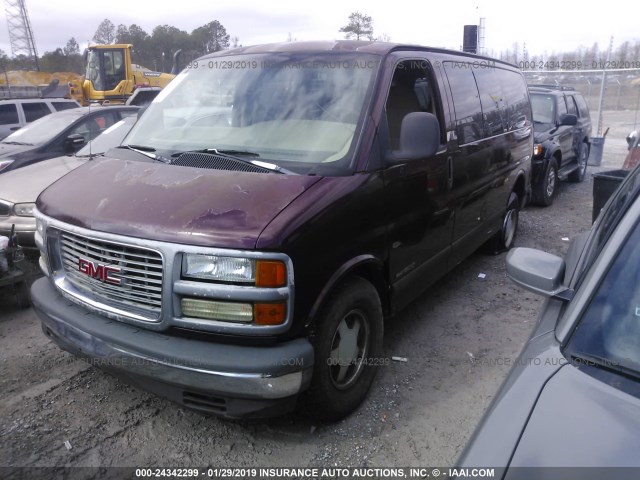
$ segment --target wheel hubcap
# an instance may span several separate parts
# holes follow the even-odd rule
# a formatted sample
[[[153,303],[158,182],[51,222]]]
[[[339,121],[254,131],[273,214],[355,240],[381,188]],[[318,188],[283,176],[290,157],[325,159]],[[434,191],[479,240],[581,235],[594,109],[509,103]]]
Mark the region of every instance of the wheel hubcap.
[[[506,248],[510,247],[514,239],[518,220],[518,211],[513,208],[506,212],[503,224],[503,233],[504,245]]]
[[[550,197],[553,195],[555,188],[556,177],[555,176],[555,172],[553,168],[550,168],[549,171],[547,178],[547,185],[546,192],[548,197]]]
[[[370,333],[368,323],[364,314],[358,310],[352,310],[339,322],[332,341],[329,360],[330,378],[335,387],[339,389],[347,389],[358,379],[365,365],[362,360],[367,357]]]
[[[586,170],[587,164],[587,149],[583,147],[581,151],[581,153],[579,161],[579,168],[581,176]]]

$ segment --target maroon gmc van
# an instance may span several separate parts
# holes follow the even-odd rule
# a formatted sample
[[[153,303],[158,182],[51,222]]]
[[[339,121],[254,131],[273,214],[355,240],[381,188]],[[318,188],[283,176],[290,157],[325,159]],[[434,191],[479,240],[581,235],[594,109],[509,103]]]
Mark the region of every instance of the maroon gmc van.
[[[244,47],[209,55],[189,64],[143,113],[122,146],[70,173],[45,190],[37,200],[37,240],[46,277],[32,284],[32,300],[46,334],[61,347],[141,387],[196,410],[231,417],[255,417],[281,414],[300,404],[320,418],[334,420],[349,414],[364,400],[377,369],[388,362],[383,356],[383,323],[484,243],[501,252],[513,244],[520,210],[529,196],[532,131],[531,110],[524,76],[511,64],[459,52],[376,42],[337,41]]]

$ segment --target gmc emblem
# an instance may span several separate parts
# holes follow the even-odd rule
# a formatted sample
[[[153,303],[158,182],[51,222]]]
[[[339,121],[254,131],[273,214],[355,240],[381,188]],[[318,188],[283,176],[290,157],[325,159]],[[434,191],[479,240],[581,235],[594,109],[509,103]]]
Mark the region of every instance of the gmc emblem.
[[[93,278],[96,278],[101,281],[115,285],[121,285],[122,280],[114,275],[121,272],[120,268],[102,264],[85,259],[79,257],[78,262],[78,270],[83,273]]]

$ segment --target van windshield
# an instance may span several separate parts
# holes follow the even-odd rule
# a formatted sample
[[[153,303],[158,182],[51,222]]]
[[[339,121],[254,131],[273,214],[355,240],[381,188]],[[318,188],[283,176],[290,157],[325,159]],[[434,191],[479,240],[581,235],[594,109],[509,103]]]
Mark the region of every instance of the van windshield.
[[[334,53],[302,54],[286,53],[212,57],[193,62],[161,92],[138,122],[124,143],[153,149],[166,158],[174,158],[184,152],[213,149],[233,152],[236,156],[246,155],[258,160],[272,163],[298,173],[304,173],[325,162],[345,168],[349,167],[375,75],[380,64],[378,57],[352,53]]]

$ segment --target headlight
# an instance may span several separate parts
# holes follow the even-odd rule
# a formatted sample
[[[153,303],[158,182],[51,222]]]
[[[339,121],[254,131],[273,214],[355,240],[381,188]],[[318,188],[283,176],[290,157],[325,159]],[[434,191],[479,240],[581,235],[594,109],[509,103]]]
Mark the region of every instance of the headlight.
[[[4,170],[6,168],[14,162],[14,160],[12,159],[7,159],[3,160],[0,160],[0,171]]]
[[[189,277],[208,280],[232,282],[255,283],[255,262],[253,259],[196,254],[185,254],[183,258],[182,272],[185,277]]]
[[[234,282],[250,284],[260,287],[272,288],[285,286],[287,282],[286,266],[284,262],[276,260],[257,260],[239,257],[228,257],[199,254],[185,254],[183,258],[182,271],[183,276],[193,278],[224,282]]]
[[[15,215],[20,216],[29,217],[33,217],[34,215],[35,203],[19,203],[14,205],[13,210]]]
[[[544,150],[542,144],[534,144],[533,153],[534,157],[540,156],[543,154]]]

